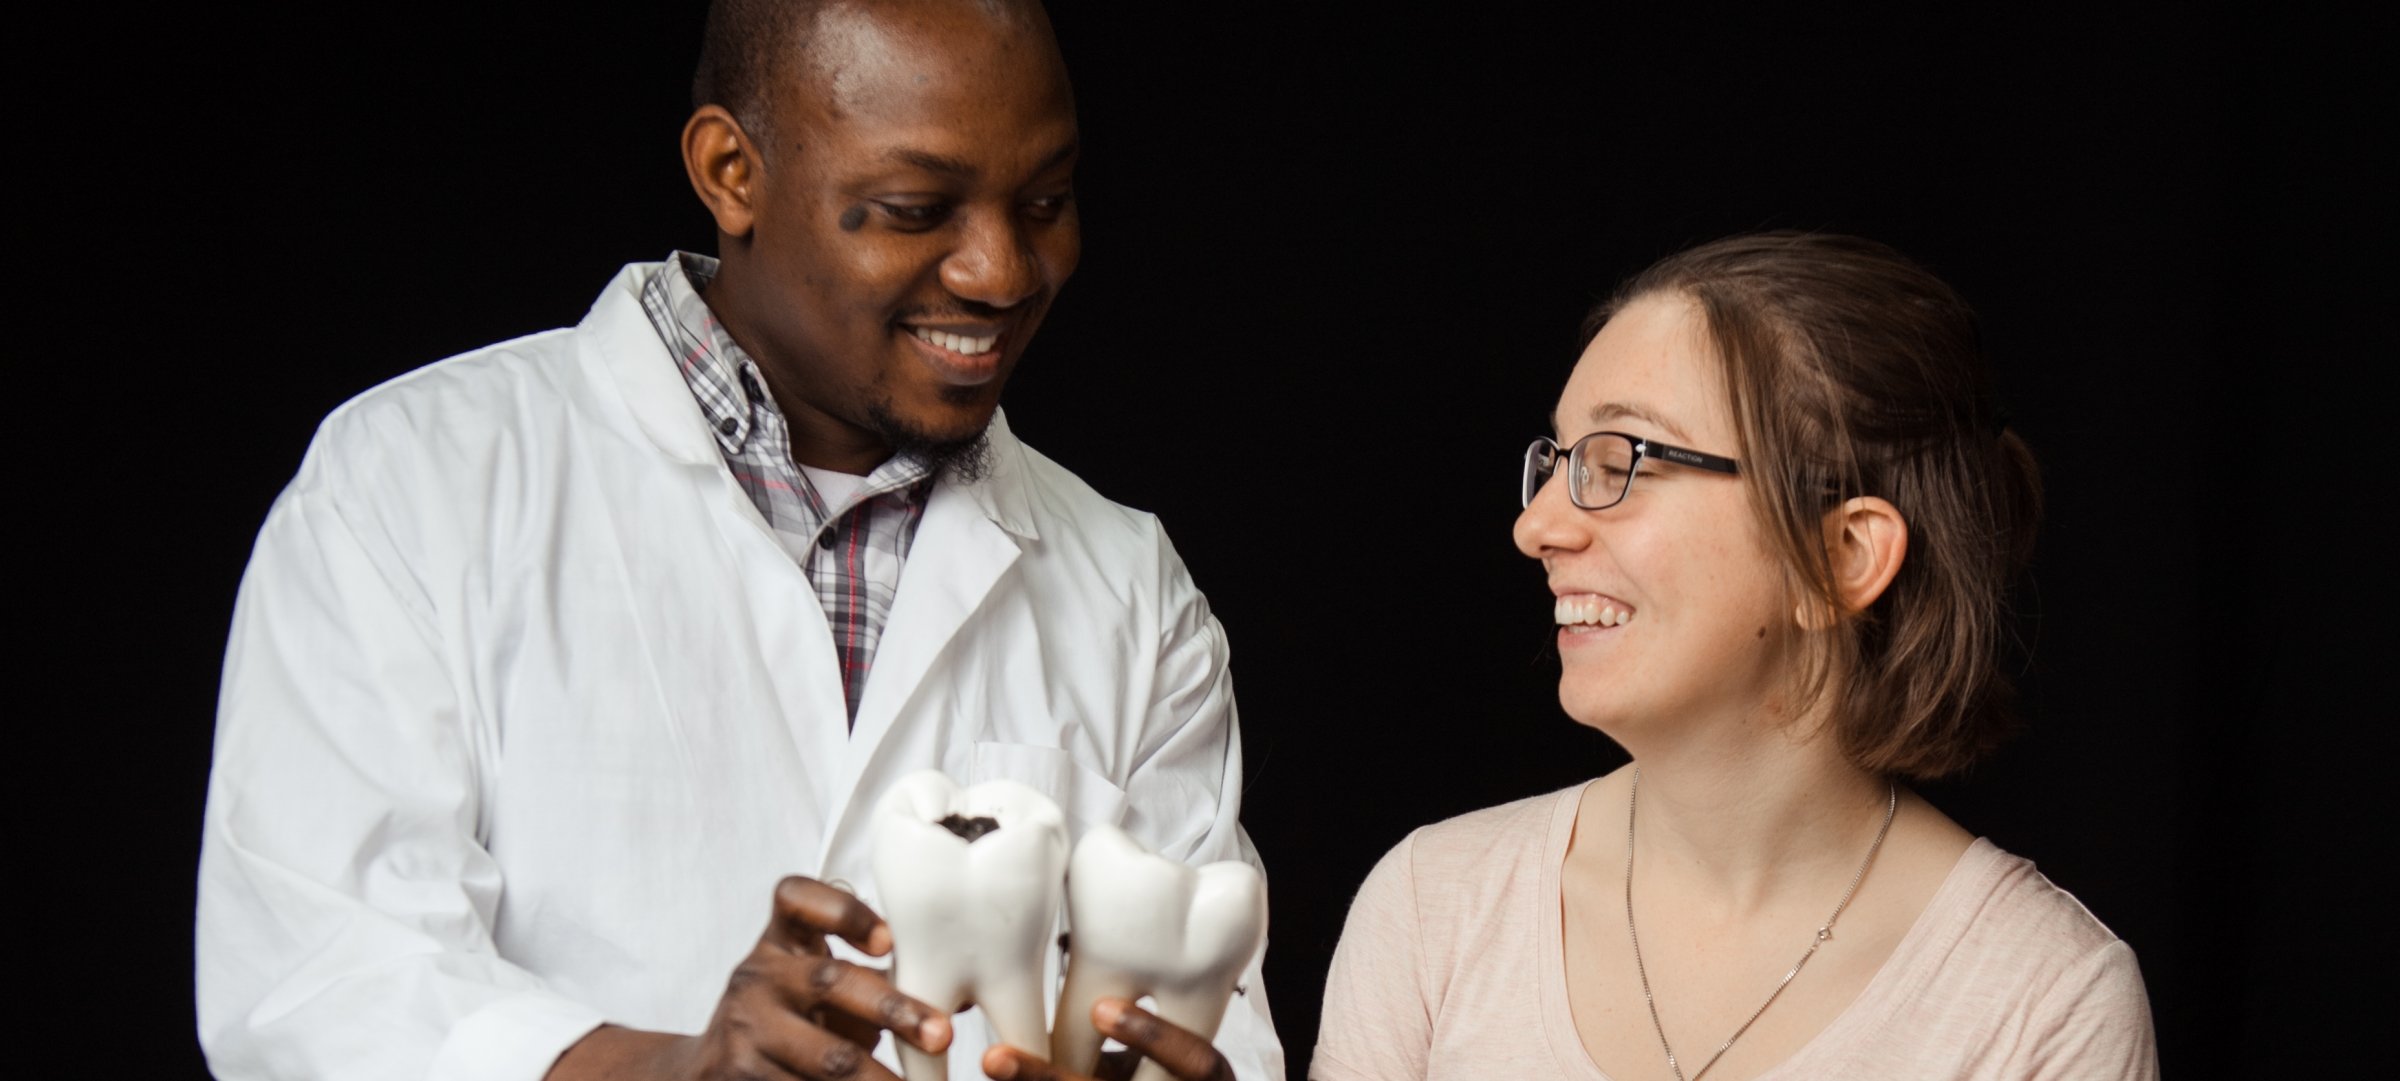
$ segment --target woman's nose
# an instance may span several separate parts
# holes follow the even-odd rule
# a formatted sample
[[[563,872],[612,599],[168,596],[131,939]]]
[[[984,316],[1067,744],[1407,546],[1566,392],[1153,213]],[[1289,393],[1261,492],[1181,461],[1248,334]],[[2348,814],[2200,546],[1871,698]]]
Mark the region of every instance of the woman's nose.
[[[1539,559],[1557,552],[1579,550],[1589,544],[1588,513],[1574,506],[1568,496],[1565,484],[1554,474],[1544,480],[1515,521],[1512,535],[1518,549],[1528,557]]]

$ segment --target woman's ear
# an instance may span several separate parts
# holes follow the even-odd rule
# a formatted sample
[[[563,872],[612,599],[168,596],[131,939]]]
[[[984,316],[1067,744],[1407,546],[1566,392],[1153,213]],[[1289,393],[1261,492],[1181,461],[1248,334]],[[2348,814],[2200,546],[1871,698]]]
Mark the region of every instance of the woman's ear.
[[[714,218],[721,234],[736,238],[747,237],[754,226],[760,168],[758,158],[739,122],[725,108],[711,103],[695,111],[683,129],[681,143],[682,159],[694,190]]]
[[[1908,546],[1907,523],[1897,508],[1884,499],[1869,496],[1850,499],[1826,514],[1823,524],[1828,562],[1836,592],[1844,613],[1862,612],[1880,597],[1895,578],[1905,558]]]

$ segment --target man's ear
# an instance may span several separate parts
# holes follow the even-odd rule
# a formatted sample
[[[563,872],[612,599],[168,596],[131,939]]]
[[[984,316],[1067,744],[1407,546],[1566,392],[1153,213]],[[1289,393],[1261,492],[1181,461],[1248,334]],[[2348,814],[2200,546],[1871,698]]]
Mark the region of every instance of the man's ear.
[[[681,153],[692,187],[716,221],[719,232],[730,237],[747,237],[755,224],[758,186],[762,171],[756,148],[737,120],[725,108],[711,103],[696,110],[682,131]]]
[[[1828,562],[1837,596],[1845,614],[1863,611],[1874,603],[1893,582],[1906,556],[1908,544],[1907,522],[1895,506],[1882,498],[1869,496],[1850,499],[1826,513],[1823,524]]]

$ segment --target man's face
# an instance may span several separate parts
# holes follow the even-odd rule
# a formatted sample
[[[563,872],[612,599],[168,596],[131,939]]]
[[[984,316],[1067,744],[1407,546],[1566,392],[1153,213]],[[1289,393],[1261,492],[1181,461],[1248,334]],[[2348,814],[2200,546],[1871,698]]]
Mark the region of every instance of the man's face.
[[[1079,258],[1080,232],[1071,190],[1078,138],[1071,95],[1045,28],[1001,27],[962,4],[879,15],[843,7],[822,15],[806,57],[778,87],[744,260],[749,310],[737,339],[760,361],[780,405],[798,428],[814,425],[873,438],[891,450],[936,450],[976,440],[987,426],[1007,377]]]

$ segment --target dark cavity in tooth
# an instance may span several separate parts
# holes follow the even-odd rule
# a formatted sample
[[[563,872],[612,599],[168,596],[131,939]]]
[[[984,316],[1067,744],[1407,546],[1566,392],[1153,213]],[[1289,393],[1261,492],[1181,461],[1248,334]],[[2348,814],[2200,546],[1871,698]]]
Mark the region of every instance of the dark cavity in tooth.
[[[939,820],[938,824],[967,841],[972,842],[984,835],[1000,828],[1000,824],[994,818],[981,816],[971,818],[953,814]]]

